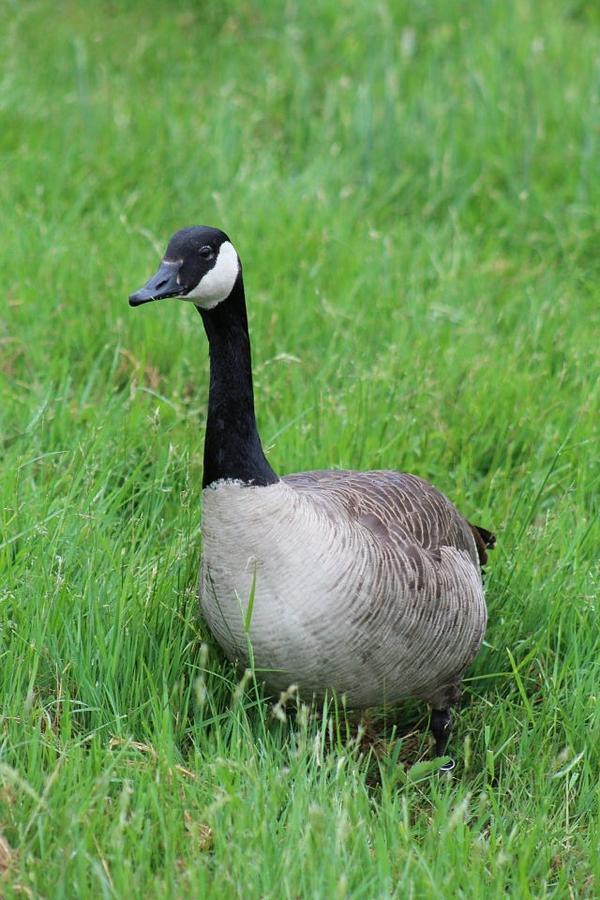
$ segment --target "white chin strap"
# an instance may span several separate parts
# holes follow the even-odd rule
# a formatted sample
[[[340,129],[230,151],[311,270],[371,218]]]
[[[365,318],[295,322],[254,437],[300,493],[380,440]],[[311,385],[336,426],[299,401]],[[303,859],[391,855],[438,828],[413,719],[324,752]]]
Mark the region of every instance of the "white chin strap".
[[[202,309],[211,309],[228,297],[232,290],[239,272],[239,260],[234,246],[227,240],[221,244],[218,255],[213,268],[206,273],[200,281],[183,299],[192,301]]]

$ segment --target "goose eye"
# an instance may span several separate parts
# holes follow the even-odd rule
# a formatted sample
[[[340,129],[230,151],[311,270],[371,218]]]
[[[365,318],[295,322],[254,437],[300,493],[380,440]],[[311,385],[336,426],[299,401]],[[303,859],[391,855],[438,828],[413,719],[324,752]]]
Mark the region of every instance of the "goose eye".
[[[207,245],[200,248],[199,253],[203,258],[208,259],[212,258],[214,254],[212,248]]]

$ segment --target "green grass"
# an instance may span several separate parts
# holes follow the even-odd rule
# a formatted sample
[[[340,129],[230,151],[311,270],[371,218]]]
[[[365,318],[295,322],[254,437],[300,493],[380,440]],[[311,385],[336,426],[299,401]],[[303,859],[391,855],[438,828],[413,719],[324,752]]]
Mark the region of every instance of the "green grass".
[[[50,3],[34,0],[0,7],[0,258],[4,297],[0,311],[0,826],[0,896],[294,898],[597,896],[600,891],[600,630],[598,624],[598,397],[600,146],[600,14],[594,0],[354,2]],[[405,468],[433,481],[473,520],[498,532],[488,576],[489,625],[486,643],[469,673],[453,744],[459,764],[450,780],[429,771],[426,710],[417,706],[367,722],[368,742],[340,708],[300,713],[284,722],[222,659],[197,612],[202,443],[208,379],[207,349],[198,318],[187,304],[165,303],[132,312],[126,296],[150,275],[172,230],[191,223],[216,224],[229,232],[245,264],[260,426],[273,465],[281,472],[329,466]]]

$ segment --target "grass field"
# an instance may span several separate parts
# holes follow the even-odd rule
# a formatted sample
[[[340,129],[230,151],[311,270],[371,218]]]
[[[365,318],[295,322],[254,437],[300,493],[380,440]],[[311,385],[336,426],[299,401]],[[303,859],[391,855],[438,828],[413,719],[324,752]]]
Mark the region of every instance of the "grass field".
[[[3,279],[0,338],[0,896],[313,898],[598,896],[600,892],[600,706],[598,389],[600,149],[600,13],[594,0],[278,2],[5,2],[0,6],[0,263]],[[453,743],[458,768],[449,780],[430,770],[426,709],[416,704],[359,722],[331,706],[283,720],[221,657],[198,615],[195,589],[199,557],[202,444],[208,382],[207,347],[198,317],[187,304],[167,302],[132,312],[126,299],[152,272],[174,229],[197,222],[228,230],[245,264],[259,422],[271,463],[280,473],[329,466],[406,469],[433,481],[473,520],[496,531],[499,540],[487,576],[490,618],[486,642],[470,672]]]

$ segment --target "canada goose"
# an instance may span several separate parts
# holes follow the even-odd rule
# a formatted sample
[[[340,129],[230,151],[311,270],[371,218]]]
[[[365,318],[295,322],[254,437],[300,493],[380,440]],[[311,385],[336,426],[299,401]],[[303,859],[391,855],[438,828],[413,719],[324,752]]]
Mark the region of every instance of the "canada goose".
[[[202,532],[203,550],[200,584],[201,609],[215,637],[230,658],[247,663],[251,642],[253,662],[270,691],[281,691],[296,683],[304,696],[322,696],[329,688],[345,696],[348,707],[365,708],[417,697],[432,705],[431,728],[439,757],[445,752],[451,725],[450,707],[459,699],[462,676],[482,644],[487,616],[480,569],[495,538],[487,531],[471,525],[439,491],[416,476],[389,471],[314,471],[278,477],[264,455],[255,419],[250,347],[241,262],[226,233],[211,227],[192,227],[179,230],[171,239],[157,273],[128,299],[131,307],[167,297],[191,301],[200,313],[209,342],[210,384],[204,451]]]

